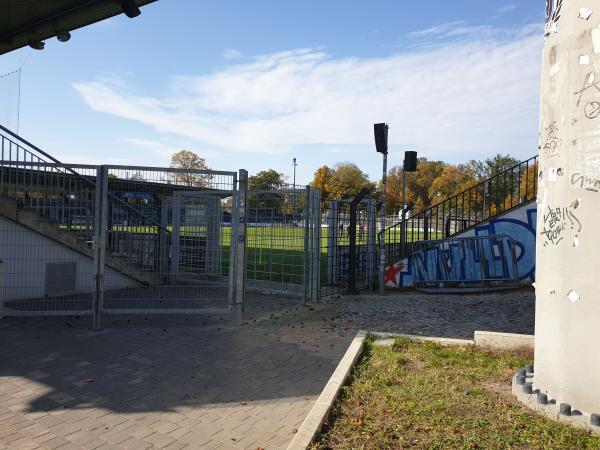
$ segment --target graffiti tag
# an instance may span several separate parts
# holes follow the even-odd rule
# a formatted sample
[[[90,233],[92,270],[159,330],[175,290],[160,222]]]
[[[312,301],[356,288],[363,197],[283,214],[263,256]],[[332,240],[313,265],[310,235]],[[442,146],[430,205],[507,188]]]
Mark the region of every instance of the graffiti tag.
[[[546,0],[546,9],[545,32],[546,37],[553,33],[557,33],[557,23],[561,16],[561,12],[563,0]]]
[[[594,83],[595,76],[593,72],[589,72],[584,79],[582,88],[573,94],[578,96],[577,103],[577,107],[580,107],[582,103],[584,94],[589,91],[596,91],[596,95],[600,90],[600,80],[595,82]],[[600,116],[600,101],[592,100],[585,103],[583,111],[586,118],[591,120],[596,118]]]
[[[576,172],[571,175],[571,186],[577,187],[591,191],[596,192],[600,192],[600,179],[593,177],[589,177]]]
[[[548,157],[553,157],[558,156],[559,151],[562,146],[563,141],[558,135],[558,128],[555,120],[549,126],[545,128],[545,140],[544,144],[542,148],[543,154]]]
[[[582,224],[573,211],[573,207],[562,207],[552,208],[548,206],[546,211],[543,215],[543,228],[540,233],[544,238],[544,246],[550,244],[556,246],[563,240],[566,229],[574,230],[575,233],[580,233],[582,229]]]

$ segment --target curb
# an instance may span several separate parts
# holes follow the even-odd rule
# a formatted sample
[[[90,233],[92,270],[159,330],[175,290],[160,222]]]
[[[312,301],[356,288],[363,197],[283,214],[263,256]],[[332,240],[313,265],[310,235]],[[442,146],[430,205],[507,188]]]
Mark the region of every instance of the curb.
[[[338,394],[348,377],[358,358],[362,352],[367,335],[367,331],[359,331],[354,338],[345,354],[314,405],[305,419],[300,428],[287,448],[289,450],[305,450],[312,444],[315,437],[321,429]]]
[[[534,350],[534,336],[532,335],[481,331],[476,330],[474,333],[474,341],[475,345],[486,348],[506,350],[512,350],[524,348],[531,350]]]
[[[475,345],[488,348],[500,349],[529,348],[533,349],[533,336],[505,333],[475,331],[473,340],[423,336],[396,333],[359,331],[351,343],[322,392],[286,450],[305,450],[310,447],[328,417],[331,408],[364,348],[364,344],[368,333],[376,338],[374,345],[392,345],[395,337],[403,337],[411,340],[423,342],[434,342],[441,345],[450,346],[462,346]]]
[[[436,337],[414,335],[393,333],[379,332],[371,332],[371,334],[379,339],[392,339],[398,337],[403,337],[411,340],[425,342],[434,342],[439,344],[448,346],[453,345],[461,346],[466,345],[475,345],[474,340]]]

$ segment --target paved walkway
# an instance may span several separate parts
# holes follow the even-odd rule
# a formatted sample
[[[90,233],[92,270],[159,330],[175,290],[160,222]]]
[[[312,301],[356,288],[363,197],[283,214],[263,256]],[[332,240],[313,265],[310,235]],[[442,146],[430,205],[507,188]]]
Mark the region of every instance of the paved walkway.
[[[404,293],[385,297],[365,296],[325,300],[321,304],[304,307],[295,300],[253,296],[242,318],[191,316],[106,317],[103,332],[89,332],[89,318],[7,318],[0,321],[0,449],[43,448],[55,449],[162,448],[280,449],[286,447],[327,381],[356,331],[362,329],[455,337],[471,337],[475,329],[528,333],[533,332],[534,300],[531,291],[513,291],[500,294],[459,296]]]

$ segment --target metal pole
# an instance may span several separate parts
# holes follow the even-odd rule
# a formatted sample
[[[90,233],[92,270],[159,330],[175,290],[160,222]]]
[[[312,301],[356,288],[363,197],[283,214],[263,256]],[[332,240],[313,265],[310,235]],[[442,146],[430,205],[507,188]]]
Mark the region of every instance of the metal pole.
[[[385,295],[385,287],[384,283],[385,277],[385,231],[386,225],[385,221],[386,207],[386,187],[387,165],[387,153],[383,153],[383,169],[381,202],[382,200],[381,216],[380,248],[380,259],[379,282],[379,295]]]
[[[400,241],[401,257],[404,257],[406,254],[405,248],[406,236],[406,226],[405,222],[406,216],[406,195],[407,173],[403,168],[402,173],[402,192],[401,209],[402,207],[401,214],[401,234]]]

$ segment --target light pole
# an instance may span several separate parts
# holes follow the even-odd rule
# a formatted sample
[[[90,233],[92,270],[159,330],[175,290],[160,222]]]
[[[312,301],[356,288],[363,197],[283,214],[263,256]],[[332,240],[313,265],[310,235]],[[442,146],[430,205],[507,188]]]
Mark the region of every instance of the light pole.
[[[293,158],[293,187],[295,190],[296,186],[296,175],[297,159],[295,158]]]
[[[384,123],[374,124],[374,134],[377,153],[382,153],[383,157],[382,193],[381,194],[381,220],[380,243],[379,281],[379,294],[384,296],[385,292],[385,234],[386,190],[387,166],[388,142],[388,132],[389,126]]]

